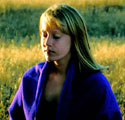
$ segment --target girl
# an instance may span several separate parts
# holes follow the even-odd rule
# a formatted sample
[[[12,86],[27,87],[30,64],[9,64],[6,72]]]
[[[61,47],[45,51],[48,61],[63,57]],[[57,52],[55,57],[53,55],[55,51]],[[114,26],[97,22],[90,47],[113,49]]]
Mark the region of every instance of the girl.
[[[47,61],[37,64],[24,73],[21,83],[12,103],[9,109],[10,120],[46,120],[50,119],[57,120],[120,120],[122,119],[120,111],[117,103],[108,81],[104,75],[102,74],[102,70],[107,68],[106,67],[99,65],[94,59],[91,54],[89,45],[88,40],[87,32],[84,21],[82,17],[76,9],[68,5],[61,4],[55,5],[49,8],[41,15],[39,28],[40,30],[41,44],[43,53]]]

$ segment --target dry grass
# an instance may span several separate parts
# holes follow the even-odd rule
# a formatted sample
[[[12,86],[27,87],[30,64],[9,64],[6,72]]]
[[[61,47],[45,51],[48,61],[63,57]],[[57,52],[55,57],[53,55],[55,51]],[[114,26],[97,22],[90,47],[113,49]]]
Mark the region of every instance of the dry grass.
[[[111,43],[106,40],[107,41],[96,43],[92,43],[92,51],[94,55],[94,56],[99,63],[106,66],[109,66],[109,70],[105,71],[104,73],[107,78],[109,81],[111,85],[111,87],[114,93],[118,103],[119,103],[120,109],[123,115],[123,120],[125,119],[125,107],[124,109],[125,105],[125,44],[119,44],[119,45],[115,43],[116,42]]]
[[[31,46],[30,48],[26,48],[23,43],[21,46],[19,46],[9,45],[8,47],[2,46],[1,45],[0,52],[0,99],[3,101],[0,101],[0,107],[2,112],[0,113],[0,117],[3,117],[1,118],[6,119],[8,116],[6,114],[7,109],[10,104],[19,85],[22,77],[23,73],[32,66],[44,60],[40,46],[40,45]],[[92,42],[91,45],[92,51],[94,55],[94,56],[99,63],[103,65],[107,65],[109,66],[109,70],[104,72],[105,75],[108,79],[111,84],[112,89],[114,93],[119,104],[119,106],[123,116],[123,120],[125,120],[124,118],[125,116],[123,115],[125,110],[124,108],[125,100],[125,92],[124,94],[125,88],[125,81],[124,83],[125,77],[125,44],[116,44],[115,42],[111,43],[107,42],[109,41],[107,40],[103,42]]]
[[[95,5],[99,6],[104,5],[121,5],[125,4],[125,0],[77,0],[77,3],[76,0],[0,0],[0,8],[2,9],[11,8],[9,7],[19,8],[23,6],[27,6],[38,8],[42,6],[43,7],[47,7],[53,4],[58,3],[64,3],[69,4],[76,7],[77,8],[81,7],[82,8],[86,7],[87,6]]]
[[[6,84],[10,83],[14,81],[14,82],[19,83],[16,85],[19,86],[17,85],[19,84],[23,74],[27,69],[36,64],[39,62],[43,61],[42,55],[39,44],[38,46],[31,47],[30,49],[29,49],[23,46],[23,45],[19,47],[13,46],[14,45],[10,46],[7,48],[3,48],[5,47],[0,48],[0,72],[1,70],[0,75],[0,82],[2,82]],[[14,88],[17,89],[17,87]]]

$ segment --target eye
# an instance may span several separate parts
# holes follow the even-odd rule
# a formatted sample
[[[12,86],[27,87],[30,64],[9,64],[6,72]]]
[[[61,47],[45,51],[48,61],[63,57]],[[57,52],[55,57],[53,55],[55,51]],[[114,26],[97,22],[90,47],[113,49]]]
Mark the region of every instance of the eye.
[[[53,39],[60,39],[60,35],[54,34],[53,35]]]

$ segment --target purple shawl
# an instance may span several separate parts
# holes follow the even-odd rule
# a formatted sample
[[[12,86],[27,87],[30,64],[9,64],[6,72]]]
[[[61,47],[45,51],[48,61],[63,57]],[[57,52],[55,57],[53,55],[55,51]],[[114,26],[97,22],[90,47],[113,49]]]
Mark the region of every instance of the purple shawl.
[[[56,116],[56,120],[84,120],[82,119],[89,120],[122,120],[122,117],[117,103],[108,81],[102,73],[98,72],[93,73],[88,76],[84,77],[84,75],[79,77],[79,75],[75,76],[76,71],[73,63],[72,61],[69,65],[66,78],[63,87],[60,98],[58,103]],[[49,68],[50,63],[48,62],[43,62],[34,66],[24,73],[23,77],[18,90],[9,108],[9,110],[10,120],[37,120],[36,116],[41,97],[43,93],[44,84],[46,75]],[[41,120],[44,119],[45,118],[41,118]]]

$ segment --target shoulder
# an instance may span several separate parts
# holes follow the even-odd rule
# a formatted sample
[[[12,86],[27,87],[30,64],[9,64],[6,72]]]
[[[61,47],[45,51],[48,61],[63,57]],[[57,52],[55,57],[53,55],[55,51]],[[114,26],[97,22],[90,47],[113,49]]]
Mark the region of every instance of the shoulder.
[[[100,72],[95,72],[90,74],[85,78],[85,82],[88,82],[86,83],[91,84],[95,86],[95,87],[99,87],[102,88],[100,87],[105,88],[109,87],[110,89],[110,84],[108,80],[104,74]]]
[[[97,99],[101,99],[103,102],[104,100],[107,105],[111,103],[111,100],[113,104],[113,101],[116,105],[116,100],[114,95],[110,84],[108,80],[103,73],[99,72],[95,72],[97,73],[94,73],[90,75],[84,80],[85,82],[84,81],[85,85],[83,86],[85,86],[87,91],[89,91],[89,92],[95,100]]]
[[[30,81],[31,82],[32,81],[37,82],[40,74],[42,70],[45,63],[46,62],[42,62],[40,63],[39,63],[35,65],[30,68],[23,74],[22,81],[25,82],[23,81],[27,82]]]
[[[45,63],[46,62],[41,62],[43,63],[39,63],[27,70],[24,74],[22,78],[21,87],[22,85],[22,92],[24,101],[29,105],[31,105],[33,102],[35,98],[37,87],[38,81],[40,77],[41,72]]]
[[[84,76],[79,79],[79,83],[74,84],[75,86],[77,85],[78,90],[82,92],[82,94],[86,94],[87,96],[91,96],[91,98],[96,100],[98,99],[102,99],[107,95],[105,94],[109,91],[112,95],[113,94],[111,88],[110,84],[104,74],[100,72],[95,72],[91,73],[85,77]]]
[[[84,101],[84,108],[86,108],[86,112],[88,110],[90,114],[90,108],[93,114],[94,113],[96,114],[94,115],[99,115],[99,118],[104,116],[102,115],[107,115],[108,118],[110,118],[116,115],[112,115],[114,114],[118,114],[119,117],[120,115],[120,111],[116,100],[112,90],[110,84],[108,80],[103,73],[99,72],[91,72],[85,77],[84,75],[79,76],[82,78],[77,78],[77,80],[74,85],[74,88],[78,88],[77,89],[77,92],[76,89],[74,91],[75,94],[81,97],[81,101]]]
[[[87,86],[88,88],[88,86],[93,87],[104,87],[102,88],[106,87],[110,87],[110,85],[107,79],[103,73],[99,72],[92,72],[90,73],[85,76],[84,74],[87,74],[85,73],[82,74],[84,75],[80,75],[80,80],[81,84],[83,84]]]
[[[110,85],[107,79],[103,73],[99,72],[92,72],[88,74],[87,75],[85,71],[85,74],[83,71],[82,75],[81,73],[79,77],[78,75],[73,82],[73,86],[77,89],[85,93],[92,93],[94,96],[94,93],[100,94],[100,95],[105,92],[108,87],[109,90],[110,88],[111,90]]]
[[[40,72],[42,69],[45,63],[46,62],[43,62],[39,63],[35,65],[30,68],[24,73],[23,78],[30,77],[35,77],[35,76],[40,74]]]
[[[45,63],[46,62],[43,62],[39,63],[35,65],[29,69],[25,72],[22,78],[22,85],[25,91],[26,88],[26,91],[29,87],[29,89],[32,88],[36,88],[38,80],[39,80],[39,76],[40,76],[42,70]]]
[[[102,85],[106,87],[107,86],[108,88],[109,84],[109,83],[107,79],[103,73],[99,72],[96,72],[91,74],[85,79],[89,82],[97,85],[101,85],[102,87]]]
[[[96,72],[91,74],[85,79],[86,84],[90,87],[91,90],[98,94],[100,94],[100,97],[103,93],[104,97],[107,93],[108,92],[110,92],[110,94],[113,94],[110,84],[108,80],[104,74],[100,72]]]

